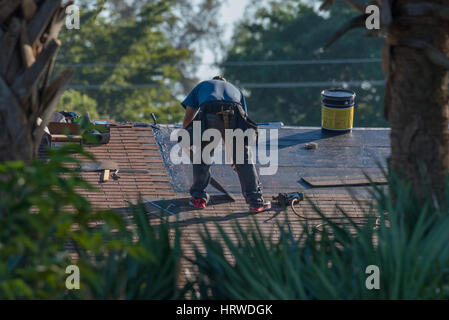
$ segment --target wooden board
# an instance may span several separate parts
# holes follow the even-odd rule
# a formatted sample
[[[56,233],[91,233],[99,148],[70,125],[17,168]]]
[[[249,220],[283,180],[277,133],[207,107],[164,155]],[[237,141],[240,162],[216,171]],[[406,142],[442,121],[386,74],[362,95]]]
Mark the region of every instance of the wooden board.
[[[387,183],[386,178],[382,175],[376,175],[370,176],[371,182],[366,176],[360,175],[356,175],[352,176],[320,176],[306,177],[302,177],[302,179],[313,187],[320,187],[343,186],[368,185],[371,183],[379,184],[383,184]]]
[[[78,135],[73,135],[55,134],[51,134],[51,141],[54,142],[69,142],[69,141],[78,143],[81,142],[82,138],[82,136]]]

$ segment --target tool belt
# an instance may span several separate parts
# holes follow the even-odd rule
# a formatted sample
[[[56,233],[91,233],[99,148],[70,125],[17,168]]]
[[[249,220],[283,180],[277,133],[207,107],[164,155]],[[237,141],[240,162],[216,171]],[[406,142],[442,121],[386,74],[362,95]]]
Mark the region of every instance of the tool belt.
[[[229,129],[229,116],[233,115],[237,115],[236,122],[236,128],[231,129],[240,129],[244,131],[250,129],[254,129],[256,133],[256,142],[257,144],[258,132],[258,128],[257,124],[248,117],[241,104],[237,102],[227,101],[209,101],[205,102],[199,106],[199,111],[189,126],[185,129],[189,131],[191,146],[193,143],[193,121],[201,121],[201,135],[207,128],[207,119],[206,114],[217,114],[222,115],[225,129]]]
[[[205,113],[213,113],[215,114],[224,111],[236,111],[239,105],[241,107],[240,103],[229,101],[209,101],[200,105],[200,110]]]
[[[200,119],[207,117],[203,116],[208,113],[219,114],[223,116],[223,120],[225,121],[226,116],[237,114],[237,121],[236,128],[242,129],[244,131],[248,129],[253,129],[257,132],[258,127],[256,123],[249,118],[246,113],[243,109],[241,104],[237,102],[227,101],[211,101],[203,103],[200,107],[200,112],[204,115],[200,115]],[[226,122],[225,125],[226,128]]]

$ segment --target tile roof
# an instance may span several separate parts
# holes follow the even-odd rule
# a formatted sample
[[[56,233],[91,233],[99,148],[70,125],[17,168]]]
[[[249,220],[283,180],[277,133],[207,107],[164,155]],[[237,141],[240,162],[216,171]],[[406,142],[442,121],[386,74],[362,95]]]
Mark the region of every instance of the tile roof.
[[[148,126],[144,127],[132,124],[112,124],[110,130],[110,139],[109,143],[96,146],[85,145],[85,150],[91,153],[98,162],[106,160],[112,160],[117,163],[120,169],[133,169],[148,170],[147,173],[119,173],[120,179],[116,180],[111,179],[106,182],[100,182],[100,172],[81,172],[81,177],[97,188],[96,192],[84,190],[79,190],[80,193],[88,198],[92,204],[94,208],[103,209],[127,210],[129,206],[128,201],[134,202],[138,199],[139,194],[144,197],[162,197],[169,198],[175,196],[171,183],[160,154],[152,129]],[[46,157],[45,145],[41,145],[39,152],[39,157]]]
[[[234,238],[233,223],[237,221],[244,227],[249,227],[255,218],[264,232],[274,237],[278,236],[276,223],[288,217],[292,230],[299,233],[305,220],[298,217],[289,207],[286,211],[275,204],[272,211],[255,215],[248,212],[248,207],[241,196],[237,177],[229,167],[224,165],[212,166],[212,173],[223,186],[236,195],[237,202],[227,202],[210,188],[213,195],[210,205],[204,210],[194,210],[188,206],[189,196],[187,192],[191,182],[191,165],[174,166],[168,158],[169,150],[173,144],[168,137],[175,126],[161,126],[158,130],[143,124],[112,124],[110,132],[111,136],[108,144],[85,147],[96,157],[96,161],[111,160],[116,161],[121,169],[146,169],[149,173],[119,173],[121,179],[100,183],[100,172],[81,172],[82,177],[99,189],[95,192],[83,190],[79,191],[88,198],[95,208],[113,209],[127,214],[128,201],[134,202],[140,195],[164,208],[171,204],[170,210],[176,214],[168,218],[172,221],[179,220],[182,231],[182,244],[186,255],[191,257],[194,245],[199,245],[198,228],[204,223],[215,233],[217,223]],[[351,134],[336,136],[323,135],[318,128],[299,128],[287,127],[279,131],[279,152],[280,166],[277,175],[261,177],[267,200],[280,192],[301,191],[322,210],[326,216],[341,219],[342,215],[336,210],[336,205],[344,209],[347,214],[356,218],[362,218],[362,210],[367,210],[371,202],[363,188],[358,187],[351,190],[359,192],[358,202],[349,195],[347,188],[313,188],[300,181],[301,175],[338,175],[359,174],[363,171],[378,172],[377,163],[387,156],[389,151],[389,130],[367,129],[354,130]],[[307,201],[301,201],[300,206],[301,215],[313,218],[308,221],[312,227],[323,223]],[[150,223],[159,223],[161,210],[150,204],[146,204]],[[187,261],[182,261],[182,279],[193,273]],[[312,141],[318,143],[318,150],[304,150],[304,144]],[[44,148],[40,148],[40,155],[45,156]]]

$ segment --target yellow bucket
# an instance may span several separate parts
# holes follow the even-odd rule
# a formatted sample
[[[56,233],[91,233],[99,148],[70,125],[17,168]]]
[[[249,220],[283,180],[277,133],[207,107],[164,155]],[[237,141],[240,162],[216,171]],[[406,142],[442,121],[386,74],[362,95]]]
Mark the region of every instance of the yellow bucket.
[[[324,90],[322,93],[322,129],[329,131],[344,132],[351,131],[353,127],[353,122],[355,99],[355,94],[353,91],[341,89],[336,89],[332,90]]]

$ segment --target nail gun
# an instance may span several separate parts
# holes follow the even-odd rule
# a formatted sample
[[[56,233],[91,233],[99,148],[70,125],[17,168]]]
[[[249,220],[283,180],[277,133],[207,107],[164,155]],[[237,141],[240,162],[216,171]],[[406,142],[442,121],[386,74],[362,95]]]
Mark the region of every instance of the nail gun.
[[[299,201],[303,201],[304,199],[304,194],[299,192],[295,192],[291,193],[279,193],[277,197],[273,197],[273,200],[278,201],[279,204],[285,206],[291,205]]]

